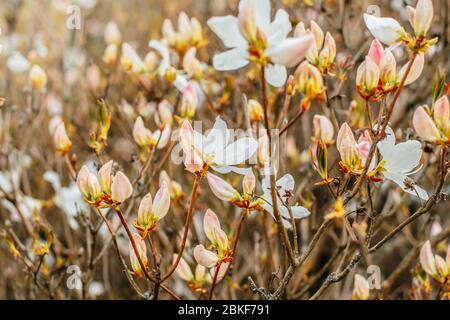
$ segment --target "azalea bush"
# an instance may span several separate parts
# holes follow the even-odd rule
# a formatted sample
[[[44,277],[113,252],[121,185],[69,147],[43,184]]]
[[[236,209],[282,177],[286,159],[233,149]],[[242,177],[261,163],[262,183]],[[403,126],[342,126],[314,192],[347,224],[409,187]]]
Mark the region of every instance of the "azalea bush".
[[[0,3],[0,105],[0,205],[0,298],[13,299],[444,299],[450,298],[450,231],[447,196],[448,150],[450,143],[450,87],[446,79],[449,53],[449,1],[312,1],[303,0],[155,1],[129,1],[61,0],[31,1],[11,0]]]

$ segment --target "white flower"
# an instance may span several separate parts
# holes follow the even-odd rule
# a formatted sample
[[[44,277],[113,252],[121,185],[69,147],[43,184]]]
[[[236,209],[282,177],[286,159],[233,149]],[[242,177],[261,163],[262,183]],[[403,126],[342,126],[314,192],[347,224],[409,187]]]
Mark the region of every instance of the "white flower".
[[[231,171],[241,174],[246,174],[249,168],[237,168],[236,165],[241,164],[251,157],[256,152],[258,144],[256,140],[250,137],[244,137],[235,141],[230,144],[230,131],[227,127],[227,123],[217,116],[214,126],[205,136],[194,130],[188,120],[184,122],[180,130],[180,144],[184,152],[185,156],[189,155],[195,163],[189,163],[193,168],[200,169],[206,164],[219,173],[227,173]]]
[[[79,211],[87,208],[82,195],[79,190],[76,184],[72,182],[69,187],[63,187],[61,184],[59,175],[53,171],[48,171],[44,173],[43,178],[51,184],[55,192],[54,198],[54,202],[56,206],[62,209],[68,217],[68,221],[71,228],[75,230],[79,228],[78,223],[76,218]]]
[[[24,72],[30,69],[31,65],[29,61],[19,52],[18,51],[14,51],[8,58],[6,64],[7,62],[7,66],[10,71],[19,73]]]
[[[287,76],[286,67],[292,67],[298,64],[304,57],[307,51],[315,39],[310,35],[294,38],[286,38],[292,27],[287,12],[281,9],[276,12],[275,19],[271,22],[270,15],[271,9],[270,0],[241,0],[239,4],[239,12],[238,17],[231,16],[215,17],[208,20],[208,24],[212,30],[222,41],[225,47],[230,50],[214,56],[213,63],[216,69],[222,71],[236,70],[247,65],[251,60],[268,61],[265,65],[265,72],[268,83],[276,87],[284,86]]]
[[[422,151],[420,142],[411,140],[397,144],[395,144],[396,141],[394,133],[391,128],[387,127],[386,130],[386,138],[378,143],[377,146],[380,152],[382,160],[378,166],[382,166],[382,172],[384,177],[394,182],[401,187],[404,191],[417,196],[424,200],[428,200],[428,195],[426,191],[416,185],[411,186],[410,183],[404,183],[411,179],[407,176],[415,173],[414,169],[418,167],[422,155]]]
[[[400,36],[398,32],[401,28],[401,26],[395,19],[391,18],[379,17],[372,15],[368,14],[364,14],[364,20],[367,27],[373,36],[383,43],[387,45],[391,45],[395,44]]]
[[[149,47],[159,52],[161,59],[158,71],[159,75],[163,77],[171,66],[170,53],[169,49],[167,45],[161,41],[155,40],[151,40],[149,43]],[[174,79],[173,84],[180,92],[184,92],[188,85],[188,81],[185,75],[178,71],[177,70],[175,81]]]
[[[295,183],[293,176],[289,174],[287,174],[282,177],[276,181],[277,192],[278,196],[277,204],[278,206],[279,212],[286,227],[290,228],[291,226],[290,222],[291,218],[289,211],[286,205],[289,203],[289,199],[294,195],[294,191]],[[267,211],[274,217],[271,193],[270,182],[270,176],[266,175],[262,181],[262,185],[263,195],[262,197],[264,201],[263,208]],[[301,206],[297,205],[295,206],[290,206],[291,212],[294,219],[302,219],[308,217],[310,214],[309,210]]]

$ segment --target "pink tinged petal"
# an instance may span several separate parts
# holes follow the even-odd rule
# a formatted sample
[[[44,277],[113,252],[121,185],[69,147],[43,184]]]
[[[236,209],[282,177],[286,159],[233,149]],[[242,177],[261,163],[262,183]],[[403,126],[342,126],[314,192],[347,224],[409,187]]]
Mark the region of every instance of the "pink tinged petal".
[[[207,268],[211,268],[211,267],[215,266],[218,261],[218,258],[216,254],[206,249],[205,249],[203,245],[197,245],[194,249],[194,256],[198,264],[199,264]]]
[[[214,243],[215,241],[215,230],[221,230],[220,224],[219,220],[217,216],[212,210],[208,209],[204,215],[203,224],[204,231],[209,240]]]
[[[287,71],[285,66],[279,65],[267,65],[265,68],[266,80],[269,84],[275,87],[282,87],[285,83],[287,79]]]
[[[249,195],[253,195],[254,190],[256,185],[256,179],[254,174],[252,170],[250,168],[250,171],[244,176],[242,184],[243,186],[243,190],[244,194]]]
[[[203,161],[200,157],[197,152],[191,150],[187,150],[186,152],[185,150],[185,157],[184,164],[187,171],[194,173],[202,171],[204,162]]]
[[[180,129],[179,134],[180,144],[184,152],[191,150],[194,143],[194,134],[192,126],[188,120],[185,120],[182,125]]]
[[[424,55],[425,54],[421,53],[416,56],[416,57],[409,73],[405,81],[404,85],[408,85],[414,82],[419,78],[422,73],[424,66],[425,60]],[[408,63],[401,68],[401,69],[399,73],[399,79],[403,79],[404,76],[408,68]]]
[[[118,171],[114,177],[111,186],[111,197],[113,201],[120,203],[124,202],[124,201],[130,197],[133,191],[133,188],[128,178],[120,171]]]
[[[440,134],[436,126],[431,118],[424,108],[421,106],[415,110],[413,117],[413,125],[415,130],[420,137],[425,140],[430,142],[434,142],[440,138]]]
[[[244,38],[240,32],[238,25],[238,21],[236,17],[229,15],[230,16],[216,17],[211,18],[206,22],[211,29],[223,42],[225,47],[230,48],[235,48],[239,47],[243,48],[247,47],[247,42]]]
[[[313,119],[314,132],[315,138],[320,140],[324,143],[328,144],[332,142],[334,137],[334,127],[330,120],[326,117],[321,115],[315,115]]]
[[[420,263],[424,271],[428,274],[432,276],[437,274],[436,266],[435,263],[435,259],[432,252],[431,245],[430,241],[428,239],[422,247],[420,253]]]
[[[236,70],[241,68],[249,64],[248,55],[246,49],[238,48],[233,49],[229,50],[214,56],[213,61],[214,68],[219,71],[227,71]]]
[[[374,39],[371,44],[368,54],[368,56],[372,58],[375,63],[379,65],[382,59],[384,54],[384,50],[383,46],[379,40],[378,39]]]
[[[299,22],[295,28],[294,31],[294,37],[300,37],[306,35],[306,29],[303,22]]]
[[[188,282],[194,280],[194,276],[187,262],[182,258],[181,258],[179,262],[175,271],[176,274],[182,279]],[[174,263],[173,261],[174,264],[177,258],[177,255],[174,255]]]
[[[227,252],[228,246],[228,238],[225,232],[221,229],[215,229],[213,230],[214,234],[214,238],[215,240],[214,242],[218,249],[219,254],[224,254]]]
[[[218,274],[217,277],[217,282],[219,282],[225,277],[230,264],[230,262],[220,263]],[[213,275],[215,271],[214,269],[213,273]]]
[[[208,183],[211,189],[216,196],[220,199],[224,201],[232,201],[237,198],[238,193],[229,183],[214,174],[208,173],[207,176]]]
[[[109,193],[111,188],[112,177],[112,173],[113,161],[112,159],[105,164],[101,167],[98,173],[99,179],[100,184],[104,192]]]
[[[158,191],[155,196],[152,207],[152,212],[155,217],[159,220],[165,217],[167,214],[169,210],[170,204],[170,194],[169,189],[167,184],[163,183],[163,184]]]
[[[443,229],[442,228],[441,224],[437,221],[434,221],[432,224],[430,233],[431,237],[433,237],[441,233]]]
[[[407,11],[408,21],[409,21],[411,26],[413,27],[414,25],[414,21],[415,11],[416,9],[410,6],[407,6]]]
[[[450,106],[449,102],[448,97],[444,95],[435,102],[433,109],[433,116],[436,123],[441,129],[445,134],[448,134],[450,130]]]
[[[313,20],[311,20],[310,24],[310,28],[314,38],[314,40],[316,44],[317,49],[319,50],[322,48],[324,39],[324,33],[318,24]]]
[[[434,13],[432,1],[430,0],[419,0],[416,7],[413,19],[413,27],[415,32],[418,36],[422,35],[425,36],[430,28]]]
[[[352,131],[348,124],[344,122],[341,127],[338,133],[336,141],[336,145],[338,150],[340,150],[341,146],[344,141],[348,141],[348,144],[352,145],[350,144],[356,145],[356,142]]]
[[[95,174],[89,173],[87,179],[87,190],[90,198],[97,199],[101,194],[101,186]]]
[[[373,36],[379,40],[383,43],[387,45],[391,45],[397,42],[396,41],[399,37],[398,31],[400,30],[401,26],[395,19],[391,18],[376,17],[375,15],[364,14],[364,20],[367,27]]]
[[[367,55],[365,61],[361,64],[357,70],[356,81],[357,85],[364,88],[368,91],[375,89],[378,85],[380,75],[380,71],[378,66],[373,59],[368,56]]]
[[[309,35],[306,35],[302,37],[292,38],[287,38],[277,45],[273,47],[266,50],[266,53],[271,59],[274,64],[283,65],[287,67],[293,67],[297,65],[305,56],[313,42],[313,38]]]
[[[230,166],[240,164],[244,162],[255,154],[256,150],[257,152],[258,145],[257,141],[253,138],[249,137],[244,137],[228,145],[225,149],[223,156],[223,162],[217,163],[220,165],[225,165]]]

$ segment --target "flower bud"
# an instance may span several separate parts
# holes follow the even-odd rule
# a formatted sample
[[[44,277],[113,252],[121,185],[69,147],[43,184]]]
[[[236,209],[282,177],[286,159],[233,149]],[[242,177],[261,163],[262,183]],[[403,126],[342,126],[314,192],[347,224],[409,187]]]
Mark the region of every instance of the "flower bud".
[[[317,99],[321,99],[325,88],[324,88],[322,75],[318,69],[306,61],[304,61],[297,69],[295,73],[295,77],[297,84],[297,89],[306,97],[311,100]]]
[[[420,253],[420,263],[424,271],[431,276],[435,276],[437,273],[435,262],[435,259],[432,252],[431,245],[430,241],[426,241],[424,245],[422,247]]]
[[[450,106],[448,98],[444,95],[435,102],[433,109],[433,115],[434,121],[442,134],[446,139],[450,138]]]
[[[101,84],[101,75],[99,67],[95,64],[92,64],[87,68],[86,73],[86,83],[89,90],[95,94],[97,94]]]
[[[341,127],[338,133],[336,141],[336,145],[341,157],[341,166],[345,169],[351,172],[357,172],[361,164],[361,160],[355,139],[352,131],[348,124],[344,123]]]
[[[390,52],[386,52],[383,56],[380,62],[379,67],[380,73],[380,77],[384,90],[388,91],[392,89],[397,86],[398,81],[396,67],[396,61],[394,55]]]
[[[238,24],[240,31],[245,38],[250,42],[256,41],[257,33],[256,14],[253,0],[249,0],[245,1],[241,1],[239,4],[239,10],[237,18],[238,20]]]
[[[247,106],[250,120],[253,122],[258,122],[264,119],[264,114],[263,109],[261,105],[258,101],[251,99],[248,102]]]
[[[364,62],[359,66],[357,70],[356,81],[357,86],[360,93],[365,99],[373,95],[378,86],[379,79],[380,73],[379,69],[376,63],[371,58],[367,56]]]
[[[120,44],[122,39],[120,30],[119,29],[117,25],[114,21],[109,21],[105,27],[104,34],[104,41],[108,44],[113,44],[118,45]]]
[[[150,193],[147,193],[142,199],[139,205],[138,212],[138,217],[135,226],[137,229],[143,232],[143,237],[145,238],[146,233],[153,227],[154,223],[153,219],[152,218],[152,203],[153,205],[152,197]]]
[[[171,105],[167,100],[164,100],[159,103],[158,108],[158,113],[160,122],[164,125],[166,124],[170,126],[173,124],[172,106]]]
[[[313,20],[311,20],[310,25],[310,29],[314,38],[314,39],[317,49],[321,50],[324,40],[324,33],[318,24]]]
[[[207,173],[207,180],[210,187],[214,194],[220,199],[224,201],[227,201],[231,202],[240,198],[240,196],[238,192],[227,182],[221,178],[211,173]]]
[[[327,32],[325,38],[324,45],[320,53],[319,58],[319,65],[323,68],[327,68],[331,65],[333,64],[336,54],[336,44],[334,39],[329,32]]]
[[[72,143],[67,134],[65,128],[64,122],[60,122],[56,129],[54,133],[54,144],[56,148],[57,152],[61,153],[61,155],[65,155],[71,150],[72,144]]]
[[[185,158],[184,163],[185,167],[189,172],[194,173],[201,172],[203,169],[203,165],[204,163],[202,159],[199,155],[198,153],[193,150],[186,150],[185,152],[184,150],[185,156]]]
[[[156,53],[152,51],[151,51],[149,52],[148,52],[144,59],[145,68],[147,72],[151,73],[156,71],[159,65],[159,59]]]
[[[432,1],[430,0],[419,0],[416,7],[414,14],[413,21],[413,28],[415,32],[416,36],[426,36],[432,22],[434,13]]]
[[[203,225],[204,231],[209,240],[214,243],[215,241],[215,230],[221,230],[220,222],[219,221],[217,216],[212,210],[208,209],[205,214],[204,216]]]
[[[197,93],[192,83],[189,83],[183,93],[181,106],[180,111],[182,117],[185,118],[192,118],[195,114],[196,110],[198,106],[198,98]]]
[[[257,156],[258,162],[261,166],[265,166],[263,165],[270,160],[269,155],[269,140],[268,136],[266,132],[262,132],[262,135],[259,137],[258,142]]]
[[[218,256],[213,252],[208,250],[202,245],[197,245],[194,249],[194,256],[198,264],[199,264],[207,268],[210,268],[214,266],[218,261]]]
[[[252,169],[244,176],[243,181],[243,183],[242,181],[244,195],[247,196],[252,196],[255,189],[256,183],[256,179]]]
[[[44,90],[47,84],[47,75],[45,71],[39,66],[37,65],[33,65],[33,66],[30,70],[29,76],[31,83],[32,88],[38,90]]]
[[[137,54],[135,50],[132,46],[127,43],[123,43],[122,48],[122,52],[121,63],[123,67],[126,71],[131,71],[135,73],[140,73],[144,71],[145,70],[145,66],[143,62]]]
[[[368,52],[368,56],[378,65],[379,65],[384,55],[384,50],[383,46],[379,40],[378,39],[374,39],[372,42]]]
[[[134,234],[133,237],[137,248],[138,254],[142,262],[146,272],[147,271],[149,270],[149,265],[147,256],[146,251],[147,251],[146,246],[144,241],[140,236],[139,234]],[[129,248],[131,265],[135,275],[139,277],[145,274],[144,270],[142,270],[138,257],[137,257],[132,244],[130,240]]]
[[[435,255],[435,262],[437,273],[438,273],[440,277],[444,278],[448,276],[449,272],[449,270],[445,260],[441,257],[439,255]]]
[[[190,282],[194,280],[194,276],[187,262],[182,258],[179,261],[179,262],[175,271],[176,274],[182,279],[188,282]],[[172,263],[175,263],[177,258],[177,256],[175,253],[174,258],[174,262]]]
[[[94,174],[90,173],[88,168],[85,164],[79,172],[77,176],[77,180],[76,182],[79,189],[85,199],[89,200],[96,200],[101,194],[101,187],[96,176]]]
[[[196,48],[192,46],[186,53],[183,59],[183,68],[190,77],[194,79],[198,79],[202,77],[203,73],[203,67],[201,63],[196,57]]]
[[[105,164],[101,167],[98,173],[99,178],[99,182],[103,191],[104,192],[108,194],[111,192],[112,174],[113,160],[110,160]]]
[[[329,144],[333,143],[334,133],[334,129],[333,125],[330,120],[326,117],[321,115],[315,115],[313,119],[314,133],[316,139],[321,141],[321,142],[329,145]]]
[[[439,131],[431,118],[422,105],[415,110],[413,117],[413,126],[419,136],[426,141],[433,142],[440,140],[440,135]]]
[[[141,148],[152,145],[154,142],[153,136],[151,131],[145,127],[143,120],[140,116],[136,119],[133,129],[133,137],[135,141]]]
[[[119,170],[113,178],[111,186],[111,198],[114,202],[118,203],[122,203],[131,196],[132,192],[133,192],[133,188],[128,178],[120,171]]]
[[[165,183],[163,183],[160,188],[157,192],[154,199],[152,207],[152,213],[157,220],[164,218],[167,214],[169,210],[170,206],[170,195],[168,185]]]
[[[368,281],[365,278],[358,274],[356,274],[355,277],[354,284],[354,288],[353,292],[352,299],[357,300],[368,300],[370,295],[370,289]]]
[[[109,44],[106,48],[103,55],[102,59],[106,66],[110,68],[111,68],[116,65],[118,54],[118,46],[115,44]],[[126,57],[125,60],[121,60],[126,64],[124,68],[128,70],[132,68],[129,64],[127,64],[131,62],[126,62]]]
[[[221,229],[214,229],[214,235],[215,241],[214,243],[217,247],[219,255],[220,256],[222,257],[227,254],[228,248],[228,238],[225,232]]]

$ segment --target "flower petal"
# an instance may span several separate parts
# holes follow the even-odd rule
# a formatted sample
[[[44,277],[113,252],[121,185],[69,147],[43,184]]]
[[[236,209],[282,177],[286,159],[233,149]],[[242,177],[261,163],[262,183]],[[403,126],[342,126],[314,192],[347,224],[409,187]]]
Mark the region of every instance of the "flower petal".
[[[219,165],[235,165],[243,163],[244,161],[248,159],[256,152],[258,145],[255,139],[250,137],[245,137],[238,140],[227,146],[223,154],[222,159],[217,159]]]
[[[233,16],[229,15],[227,16],[210,18],[207,22],[208,25],[211,29],[223,42],[225,47],[230,48],[235,48],[239,47],[243,48],[247,47],[247,42],[240,32],[239,30],[237,18]]]
[[[265,73],[267,82],[273,86],[276,87],[281,87],[285,84],[287,77],[287,72],[286,67],[279,65],[267,65],[265,69]]]
[[[404,181],[408,178],[405,174],[393,172],[385,172],[384,175],[386,178],[394,182],[399,186],[406,192],[412,195],[419,196],[422,200],[427,201],[429,197],[428,196],[427,192],[423,189],[416,185],[414,185],[414,189],[408,188],[406,187]]]
[[[247,58],[247,53],[245,49],[239,48],[235,48],[216,55],[214,56],[213,60],[213,64],[215,69],[221,71],[229,71],[238,69],[245,66],[250,62]]]
[[[405,81],[405,86],[410,84],[416,81],[420,76],[423,70],[425,61],[423,52],[422,54],[418,54]],[[408,68],[408,63],[402,67],[399,73],[399,79],[402,79]]]
[[[367,27],[373,36],[385,44],[390,45],[394,44],[399,37],[399,34],[396,32],[402,27],[395,19],[391,18],[377,17],[373,15],[364,14],[364,20]]]

